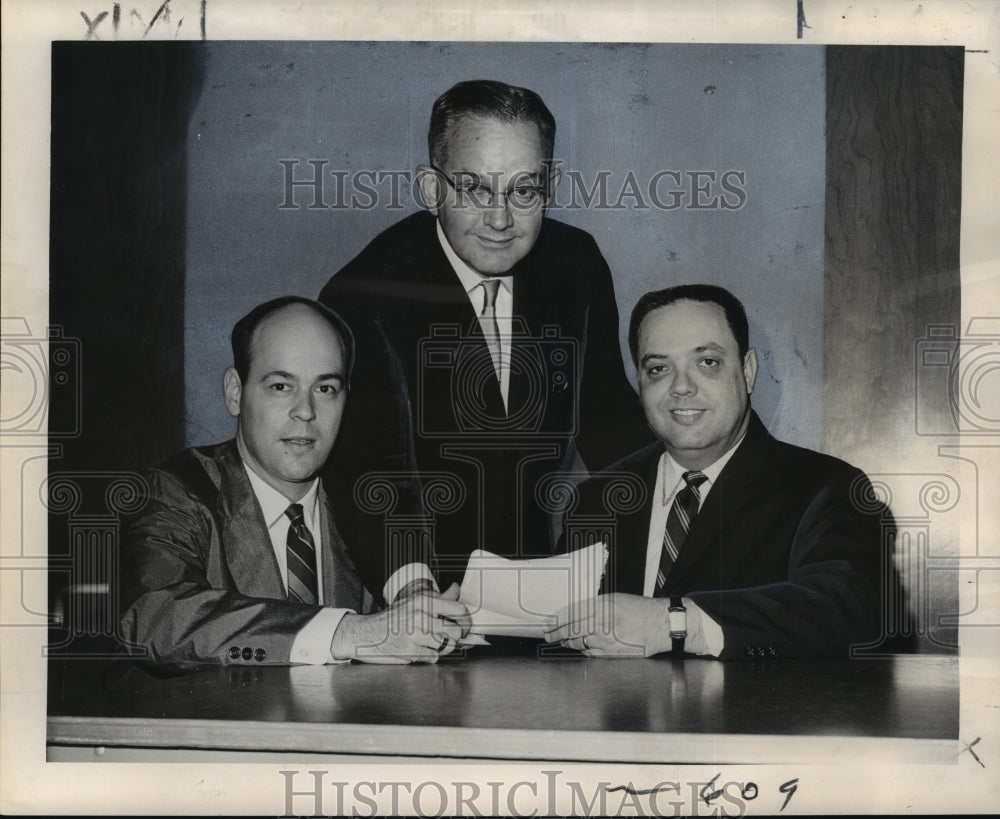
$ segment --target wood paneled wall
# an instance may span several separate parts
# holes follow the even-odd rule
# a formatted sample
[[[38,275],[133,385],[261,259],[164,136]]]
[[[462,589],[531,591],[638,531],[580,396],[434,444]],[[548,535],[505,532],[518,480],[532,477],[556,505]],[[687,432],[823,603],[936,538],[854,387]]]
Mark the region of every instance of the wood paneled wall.
[[[962,104],[964,53],[962,48],[829,46],[827,50],[827,156],[824,305],[824,449],[868,469],[886,469],[899,464],[900,456],[924,449],[926,442],[915,439],[915,413],[942,415],[948,408],[934,396],[917,393],[917,344],[925,335],[928,325],[960,323],[959,241],[960,237]]]

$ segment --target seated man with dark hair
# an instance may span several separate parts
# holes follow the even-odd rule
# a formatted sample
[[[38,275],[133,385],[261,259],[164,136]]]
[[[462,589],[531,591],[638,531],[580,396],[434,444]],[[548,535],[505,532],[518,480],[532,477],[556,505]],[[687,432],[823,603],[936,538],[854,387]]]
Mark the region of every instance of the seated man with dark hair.
[[[710,285],[685,285],[645,294],[632,313],[629,340],[646,418],[659,440],[584,482],[564,535],[564,548],[574,549],[606,536],[611,550],[600,597],[568,613],[547,637],[593,656],[647,656],[668,651],[732,658],[808,656],[848,656],[851,647],[878,641],[882,636],[882,601],[899,599],[883,593],[896,579],[887,548],[892,519],[862,472],[841,460],[773,439],[751,408],[749,399],[757,374],[756,353],[749,346],[748,322],[742,303],[726,290]]]
[[[405,594],[387,609],[379,611],[379,601],[365,588],[339,535],[333,509],[317,478],[336,439],[348,392],[355,347],[351,331],[335,312],[314,301],[286,296],[260,305],[237,323],[232,334],[234,364],[224,375],[226,408],[238,419],[235,439],[222,444],[185,450],[145,474],[148,491],[144,507],[123,525],[121,597],[123,634],[134,647],[145,650],[154,662],[183,667],[202,664],[317,664],[355,659],[374,662],[432,661],[453,650],[461,636],[465,607],[457,601],[457,585],[440,597]]]

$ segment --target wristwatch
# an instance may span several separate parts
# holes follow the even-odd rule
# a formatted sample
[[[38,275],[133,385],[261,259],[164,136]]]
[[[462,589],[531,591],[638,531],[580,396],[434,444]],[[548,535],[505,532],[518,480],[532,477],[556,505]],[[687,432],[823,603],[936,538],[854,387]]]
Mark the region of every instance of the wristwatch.
[[[684,645],[687,634],[686,609],[681,597],[671,597],[669,599],[668,617],[669,633],[672,642],[671,657],[680,659],[684,653]]]

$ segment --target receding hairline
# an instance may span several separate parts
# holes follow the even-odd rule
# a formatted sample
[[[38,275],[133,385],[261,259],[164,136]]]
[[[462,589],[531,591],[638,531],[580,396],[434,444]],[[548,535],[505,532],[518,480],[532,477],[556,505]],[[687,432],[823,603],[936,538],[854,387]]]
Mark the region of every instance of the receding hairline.
[[[347,344],[340,331],[323,312],[312,305],[304,302],[291,302],[275,309],[257,321],[250,336],[247,347],[248,361],[248,378],[255,359],[261,333],[272,321],[281,318],[286,311],[294,311],[298,308],[312,315],[324,326],[330,331],[337,342],[342,360],[347,358]],[[345,359],[343,363],[345,372],[341,376],[346,384],[348,364]]]
[[[643,322],[651,315],[661,310],[672,307],[685,304],[699,304],[708,305],[717,308],[725,320],[726,316],[725,307],[716,301],[709,299],[699,299],[688,296],[685,296],[667,304],[659,305],[651,309],[643,318]]]
[[[474,122],[491,122],[508,127],[523,124],[532,127],[538,142],[538,148],[543,162],[551,160],[550,151],[546,151],[546,140],[541,126],[529,118],[522,116],[510,118],[491,113],[467,112],[458,115],[444,132],[444,140],[439,157],[431,155],[431,161],[436,164],[443,163],[447,161],[452,141],[457,133],[463,128]]]

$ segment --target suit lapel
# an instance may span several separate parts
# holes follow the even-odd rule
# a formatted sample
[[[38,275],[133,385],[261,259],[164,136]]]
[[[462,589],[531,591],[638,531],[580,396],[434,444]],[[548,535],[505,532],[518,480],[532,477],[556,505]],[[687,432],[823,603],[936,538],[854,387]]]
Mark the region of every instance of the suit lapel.
[[[654,445],[627,470],[635,474],[646,489],[645,501],[634,512],[616,516],[616,530],[614,534],[615,554],[613,565],[616,575],[608,585],[611,590],[641,595],[643,591],[649,528],[657,470],[663,446]]]
[[[552,284],[547,277],[547,271],[539,269],[537,251],[533,251],[512,270],[513,289],[511,370],[508,397],[509,413],[514,414],[528,402],[538,402],[539,396],[534,393],[530,375],[523,363],[536,359],[539,351],[544,355],[549,351],[537,342],[542,336],[542,325],[561,325],[560,317],[556,311],[560,304],[558,297],[545,292],[546,286]],[[548,389],[547,381],[543,379],[541,388]],[[544,374],[545,368],[544,362],[538,362]]]
[[[502,418],[506,415],[499,384],[495,378],[489,378],[486,362],[492,367],[492,357],[483,335],[476,310],[444,251],[437,236],[436,220],[431,219],[427,236],[424,275],[426,286],[425,301],[433,306],[425,308],[415,304],[415,315],[421,316],[420,327],[416,328],[418,340],[440,331],[448,333],[447,338],[462,339],[455,367],[462,363],[461,371],[470,377],[469,385],[482,395],[485,417]],[[453,397],[452,405],[462,401],[469,402],[469,397]],[[487,369],[487,377],[477,377]],[[452,328],[457,328],[457,337],[452,334]]]
[[[744,441],[722,471],[693,523],[687,538],[667,578],[667,587],[679,585],[711,546],[718,541],[729,522],[766,489],[764,477],[769,470],[766,451],[769,434],[753,411]]]
[[[236,587],[242,594],[253,597],[287,598],[278,565],[263,516],[238,453],[234,440],[223,447],[218,459],[221,480],[218,502],[218,517],[222,528],[221,537],[224,554]]]
[[[346,548],[335,525],[332,505],[321,485],[319,491],[320,512],[322,531],[322,565],[324,606],[352,608],[361,613],[363,597],[363,589],[359,576],[346,552]]]

